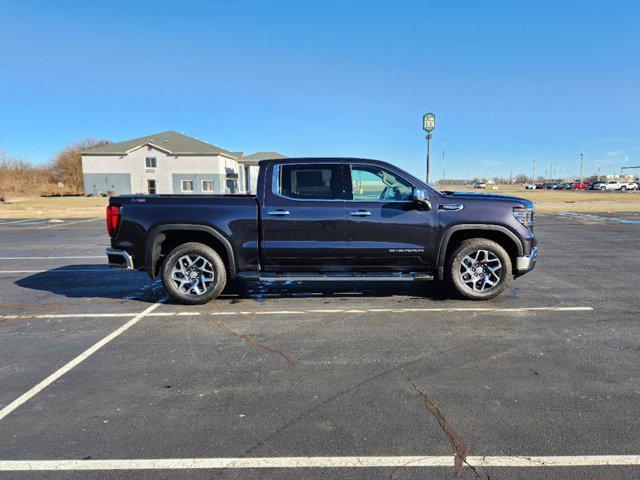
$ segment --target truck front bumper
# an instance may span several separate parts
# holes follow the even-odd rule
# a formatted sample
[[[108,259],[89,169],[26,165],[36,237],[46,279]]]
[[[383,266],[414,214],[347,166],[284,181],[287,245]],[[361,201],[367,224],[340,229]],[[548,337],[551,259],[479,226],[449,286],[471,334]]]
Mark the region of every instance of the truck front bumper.
[[[133,263],[133,259],[129,253],[123,250],[119,250],[111,248],[107,248],[106,253],[108,260],[108,266],[112,268],[134,269]]]
[[[538,247],[534,245],[529,256],[520,256],[516,258],[516,270],[518,275],[523,274],[533,269],[536,263]]]

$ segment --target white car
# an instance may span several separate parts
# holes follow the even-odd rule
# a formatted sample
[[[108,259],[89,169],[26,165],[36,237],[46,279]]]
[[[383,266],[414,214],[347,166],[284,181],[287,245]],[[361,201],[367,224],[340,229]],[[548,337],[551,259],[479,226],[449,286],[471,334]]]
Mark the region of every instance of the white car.
[[[534,190],[536,189],[536,185],[534,184],[524,184],[524,188],[527,189],[534,189]]]
[[[605,190],[609,191],[618,190],[638,190],[638,184],[631,182],[622,182],[613,180],[611,181],[607,181],[606,183],[602,183],[599,187],[600,190]]]
[[[486,189],[486,184],[484,183],[477,182],[473,184],[473,188],[476,189]]]

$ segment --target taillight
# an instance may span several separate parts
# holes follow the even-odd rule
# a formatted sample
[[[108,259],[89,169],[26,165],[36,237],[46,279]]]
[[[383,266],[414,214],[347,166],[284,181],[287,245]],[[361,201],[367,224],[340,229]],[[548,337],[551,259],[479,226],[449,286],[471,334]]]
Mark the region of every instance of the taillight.
[[[106,209],[106,217],[107,229],[109,236],[113,238],[116,236],[120,218],[120,206],[113,205],[109,205]]]

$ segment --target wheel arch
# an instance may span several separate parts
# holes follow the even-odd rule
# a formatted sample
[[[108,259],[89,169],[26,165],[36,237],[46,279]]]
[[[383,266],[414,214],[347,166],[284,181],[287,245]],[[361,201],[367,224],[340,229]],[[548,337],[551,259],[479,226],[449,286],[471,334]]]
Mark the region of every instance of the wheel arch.
[[[227,270],[228,279],[235,278],[237,270],[235,257],[233,248],[229,240],[220,232],[209,225],[195,224],[165,224],[154,227],[148,235],[146,250],[147,272],[151,278],[155,278],[158,273],[162,254],[168,253],[167,249],[172,249],[181,244],[194,241],[210,246],[221,256]]]
[[[442,281],[444,277],[444,268],[447,255],[453,246],[457,245],[461,241],[470,238],[487,238],[495,241],[506,249],[512,261],[513,268],[515,268],[516,262],[516,257],[524,255],[524,247],[521,241],[515,233],[506,227],[500,225],[482,224],[459,224],[451,227],[445,231],[441,238],[438,249],[437,258],[437,278]]]

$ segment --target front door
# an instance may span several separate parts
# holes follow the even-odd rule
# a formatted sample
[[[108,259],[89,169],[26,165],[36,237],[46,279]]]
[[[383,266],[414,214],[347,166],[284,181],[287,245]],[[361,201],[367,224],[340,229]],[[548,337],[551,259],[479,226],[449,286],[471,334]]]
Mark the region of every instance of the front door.
[[[278,272],[321,272],[341,270],[344,266],[346,253],[346,236],[343,168],[341,164],[321,163],[310,164],[287,164],[273,165],[266,174],[265,194],[261,212],[262,228],[262,263],[265,271]]]
[[[355,271],[429,271],[431,267],[428,253],[432,247],[437,219],[437,212],[430,211],[412,200],[413,184],[398,173],[374,164],[354,164],[346,172],[348,190],[346,204],[347,232],[347,256],[349,268]]]
[[[152,194],[150,195],[156,194],[156,180],[154,179],[148,179],[147,182],[148,190],[148,194]]]

